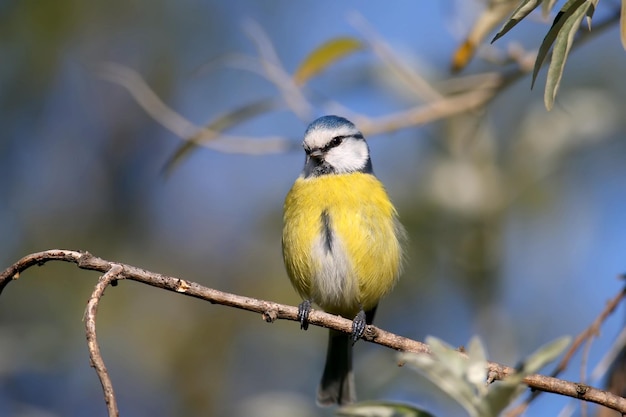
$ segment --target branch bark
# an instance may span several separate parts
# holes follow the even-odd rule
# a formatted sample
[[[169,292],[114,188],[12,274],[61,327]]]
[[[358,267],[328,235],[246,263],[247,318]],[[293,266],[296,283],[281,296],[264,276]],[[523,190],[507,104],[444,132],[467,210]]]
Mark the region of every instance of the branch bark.
[[[106,287],[116,280],[127,279],[143,283],[155,287],[208,301],[214,304],[219,304],[261,314],[265,321],[270,322],[279,319],[297,321],[297,307],[223,292],[203,286],[193,282],[152,272],[130,265],[105,260],[85,252],[56,249],[30,254],[20,259],[0,274],[0,294],[10,282],[17,280],[22,272],[35,265],[41,266],[50,261],[59,261],[75,263],[80,269],[98,271],[104,274],[100,279],[88,303],[86,314],[87,337],[93,364],[101,381],[110,416],[117,416],[117,408],[111,382],[102,361],[95,336],[95,319],[98,303]],[[534,373],[522,381],[532,389],[558,394],[603,405],[626,415],[626,399],[606,391],[583,384]],[[374,326],[369,326],[362,339],[399,351],[422,353],[431,353],[428,345],[383,330]],[[351,332],[352,321],[317,310],[312,310],[309,319],[310,324],[342,331],[347,333]],[[516,369],[501,364],[489,362],[489,381],[498,380],[514,373]]]
[[[96,334],[96,318],[98,305],[103,295],[106,288],[118,279],[124,268],[117,264],[113,264],[109,270],[100,278],[93,291],[86,308],[84,317],[86,332],[87,343],[90,356],[91,366],[96,370],[102,386],[105,402],[107,406],[109,416],[118,417],[119,413],[112,382],[109,375],[100,352]]]

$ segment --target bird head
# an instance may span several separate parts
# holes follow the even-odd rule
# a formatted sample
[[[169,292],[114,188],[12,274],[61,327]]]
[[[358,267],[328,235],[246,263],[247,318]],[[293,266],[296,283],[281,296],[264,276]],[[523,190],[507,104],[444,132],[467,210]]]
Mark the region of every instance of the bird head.
[[[304,177],[355,172],[372,172],[372,168],[367,144],[361,132],[351,122],[344,118],[330,115],[318,118],[309,125],[305,132],[303,144],[306,155],[305,166],[303,172]]]

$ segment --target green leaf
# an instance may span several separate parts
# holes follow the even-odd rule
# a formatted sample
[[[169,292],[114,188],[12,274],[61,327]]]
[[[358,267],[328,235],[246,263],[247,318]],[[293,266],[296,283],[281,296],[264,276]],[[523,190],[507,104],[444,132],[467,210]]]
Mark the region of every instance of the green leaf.
[[[554,102],[560,83],[567,58],[573,42],[574,37],[580,27],[580,23],[585,16],[588,9],[581,4],[568,15],[568,17],[563,19],[564,21],[557,35],[553,50],[552,57],[548,71],[546,85],[544,93],[544,104],[549,111],[553,106]],[[538,55],[533,75],[533,84],[539,69],[537,65],[540,60]],[[586,7],[589,3],[582,1]],[[578,4],[582,0],[576,0]]]
[[[414,367],[430,380],[440,389],[456,401],[472,416],[478,416],[474,403],[477,397],[476,386],[469,381],[467,372],[471,365],[471,361],[454,348],[439,339],[430,336],[425,339],[431,350],[431,354],[421,354],[409,353],[401,354],[401,360]],[[479,342],[472,340],[470,343],[474,360],[486,355]],[[481,366],[486,367],[487,364],[485,360]]]
[[[571,339],[568,335],[555,340],[541,347],[523,361],[517,368],[517,372],[501,381],[496,381],[492,383],[487,394],[477,407],[483,415],[491,415],[496,416],[500,414],[502,410],[509,406],[513,400],[527,389],[526,385],[522,384],[522,380],[528,375],[536,373],[547,364],[551,362],[563,352],[570,343]]]
[[[514,399],[523,393],[528,387],[520,381],[524,378],[511,378],[510,380],[506,379],[503,381],[495,381],[490,385],[487,393],[477,406],[480,416],[497,416],[514,401]]]
[[[471,417],[497,417],[507,407],[512,403],[515,398],[527,389],[526,385],[522,383],[523,379],[530,374],[537,373],[540,369],[560,355],[570,342],[570,337],[563,337],[545,345],[532,354],[521,363],[514,374],[507,376],[504,380],[495,382],[486,387],[487,355],[481,341],[475,337],[471,339],[466,350],[467,358],[456,350],[440,340],[433,337],[427,337],[426,342],[431,348],[431,354],[416,354],[406,353],[401,355],[401,359],[419,371],[464,408]]]
[[[541,347],[523,361],[517,368],[519,373],[524,375],[524,378],[527,375],[536,373],[547,364],[551,362],[559,356],[567,347],[571,341],[571,337],[567,336],[563,336]]]
[[[193,136],[186,139],[176,150],[167,161],[164,166],[162,171],[165,176],[169,176],[173,171],[185,158],[189,157],[194,150],[203,143],[217,139],[221,133],[237,124],[241,123],[262,113],[275,109],[278,105],[277,101],[273,99],[263,99],[245,105],[228,112],[218,117]]]
[[[474,408],[474,400],[476,397],[473,387],[467,382],[457,376],[456,372],[441,361],[433,358],[426,353],[410,355],[413,357],[401,356],[405,361],[416,368],[435,385],[462,406],[471,415],[475,415]]]
[[[531,86],[533,88],[538,72],[542,65],[547,55],[559,32],[568,19],[586,0],[569,0],[563,7],[556,16],[550,29],[544,38],[538,52],[534,67]]]
[[[523,0],[520,4],[514,11],[511,16],[508,20],[502,27],[492,40],[491,43],[495,42],[514,27],[540,4],[544,0]]]
[[[456,377],[461,378],[465,377],[468,366],[468,362],[466,358],[461,355],[457,349],[443,341],[433,336],[427,336],[425,339],[426,344],[431,348],[432,356],[433,357],[442,362],[453,372]]]
[[[364,45],[360,40],[349,37],[339,37],[330,40],[321,45],[309,54],[300,65],[295,72],[293,77],[295,82],[299,85],[304,85],[310,79],[322,71],[335,62],[344,57],[357,51],[364,49]]]
[[[470,382],[483,394],[486,390],[486,386],[485,382],[487,378],[487,356],[486,351],[480,339],[475,335],[470,341],[466,350],[468,357],[468,363],[466,373],[468,381]]]
[[[599,0],[589,0],[589,5],[586,14],[586,19],[589,32],[590,30],[591,32],[591,21],[594,14]]]
[[[435,417],[426,411],[415,406],[399,403],[376,401],[370,401],[344,406],[336,410],[336,415],[348,417]]]

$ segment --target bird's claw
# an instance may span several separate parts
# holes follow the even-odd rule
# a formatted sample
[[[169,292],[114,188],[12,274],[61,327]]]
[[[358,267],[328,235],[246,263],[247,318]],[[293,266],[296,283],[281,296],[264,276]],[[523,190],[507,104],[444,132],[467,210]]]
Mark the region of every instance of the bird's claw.
[[[304,300],[303,302],[299,304],[298,309],[298,313],[297,317],[300,323],[301,327],[301,329],[306,330],[308,329],[309,322],[308,321],[309,314],[311,310],[311,302],[308,300]]]
[[[367,327],[366,316],[365,312],[361,309],[353,320],[351,336],[350,337],[353,345],[364,335],[366,327]]]

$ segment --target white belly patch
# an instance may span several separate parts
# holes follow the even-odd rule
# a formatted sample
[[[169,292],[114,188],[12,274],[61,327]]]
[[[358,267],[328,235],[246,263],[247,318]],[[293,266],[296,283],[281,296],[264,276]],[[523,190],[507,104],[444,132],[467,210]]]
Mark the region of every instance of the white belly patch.
[[[341,238],[333,231],[331,220],[325,210],[321,217],[322,226],[318,237],[312,244],[312,260],[315,266],[312,281],[311,300],[325,310],[331,311],[336,310],[359,310],[359,300],[358,281],[347,252]]]

